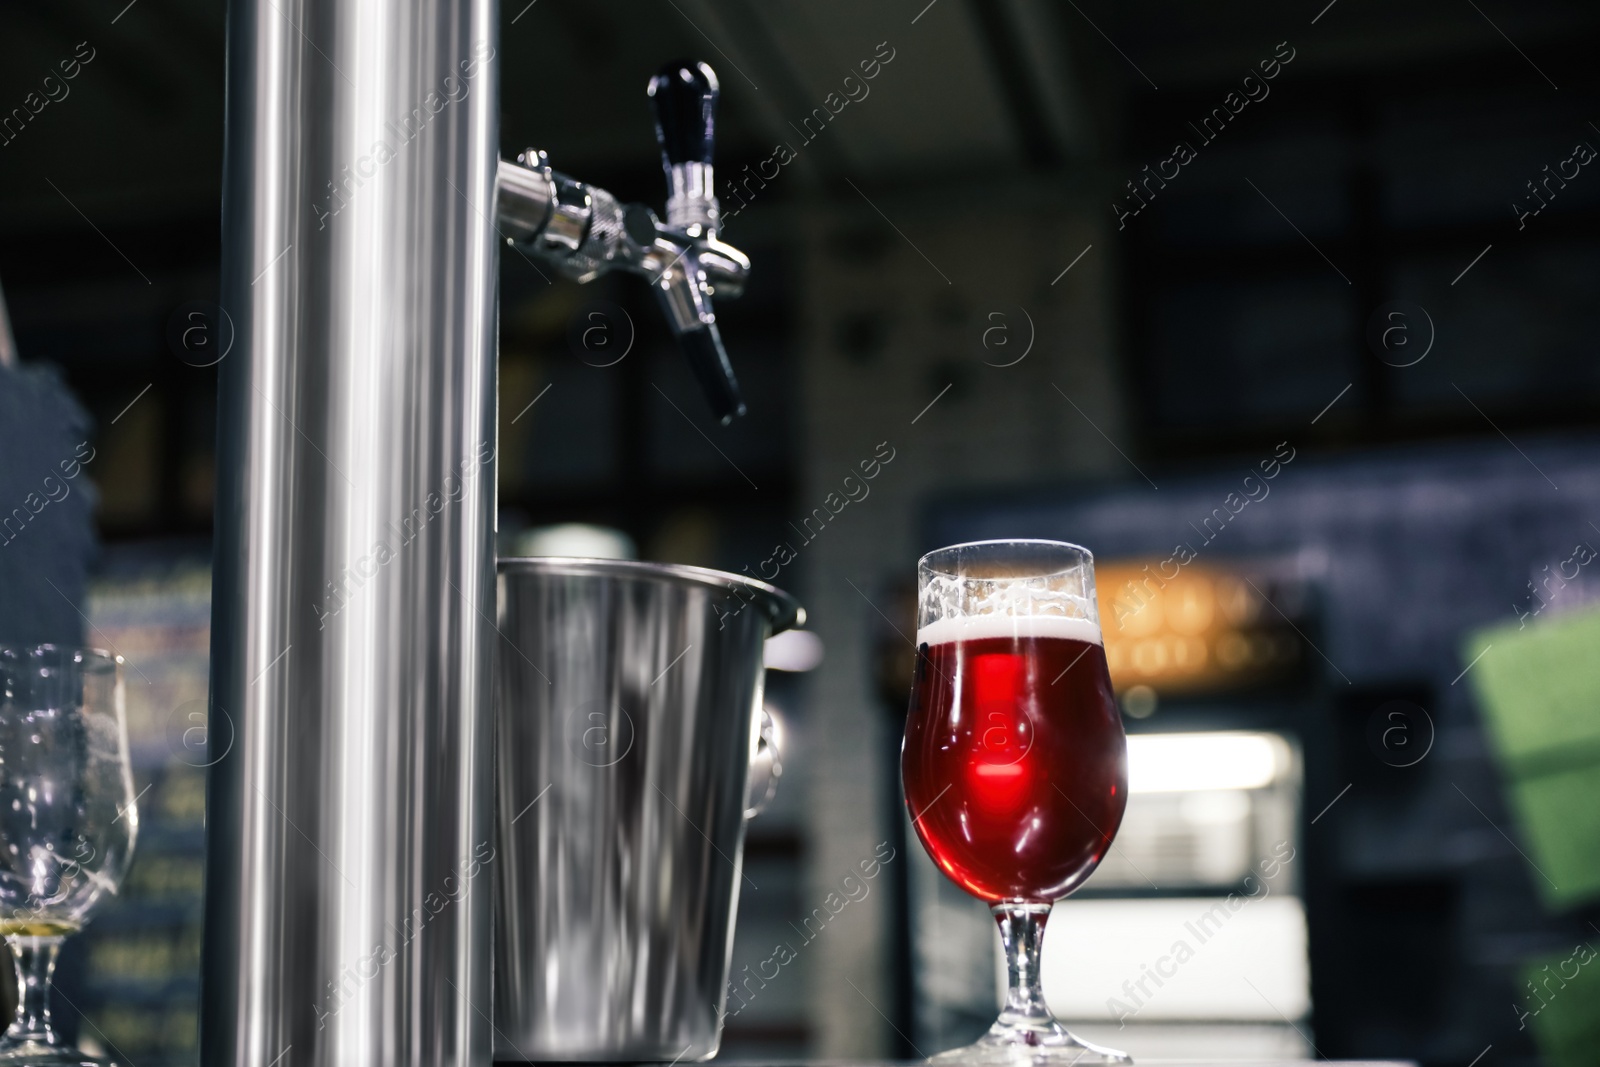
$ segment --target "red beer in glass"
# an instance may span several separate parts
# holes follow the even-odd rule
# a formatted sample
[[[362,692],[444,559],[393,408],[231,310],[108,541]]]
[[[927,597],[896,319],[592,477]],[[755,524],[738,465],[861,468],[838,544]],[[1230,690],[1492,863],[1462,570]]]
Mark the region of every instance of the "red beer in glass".
[[[919,564],[919,622],[914,680],[901,760],[907,808],[921,842],[940,869],[969,893],[989,903],[1001,927],[1011,985],[1001,1018],[977,1044],[933,1057],[937,1062],[985,1064],[1128,1063],[1127,1055],[1076,1039],[1049,1014],[1038,982],[1039,946],[1050,905],[1083,884],[1103,857],[1121,823],[1127,796],[1126,743],[1106,666],[1095,595],[1091,554],[1076,546],[1050,541],[1002,541],[959,545],[928,554]]]
[[[1068,894],[1086,879],[1101,859],[1121,821],[1126,801],[1125,742],[1108,675],[1098,627],[1084,620],[1042,617],[988,620],[980,617],[971,625],[941,621],[919,632],[916,670],[903,752],[904,788],[918,834],[937,865],[968,892],[992,903],[1007,900],[1051,902]]]

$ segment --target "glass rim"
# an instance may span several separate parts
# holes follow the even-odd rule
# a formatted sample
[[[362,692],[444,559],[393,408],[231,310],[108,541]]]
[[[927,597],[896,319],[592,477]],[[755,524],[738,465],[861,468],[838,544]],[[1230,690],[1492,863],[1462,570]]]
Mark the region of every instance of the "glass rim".
[[[1083,546],[1074,543],[1044,538],[999,538],[957,543],[929,551],[920,557],[917,563],[918,573],[930,572],[953,577],[963,577],[958,572],[940,567],[934,560],[947,554],[969,549],[1007,546],[1064,549],[1081,557],[1074,565],[1088,565],[1092,570],[1094,559],[1092,551]],[[1041,572],[1041,574],[1056,573],[1061,571]]]
[[[0,642],[0,655],[9,652],[21,653],[31,657],[45,651],[73,656],[73,664],[88,670],[116,670],[125,663],[120,655],[99,647],[47,642],[32,643]]]

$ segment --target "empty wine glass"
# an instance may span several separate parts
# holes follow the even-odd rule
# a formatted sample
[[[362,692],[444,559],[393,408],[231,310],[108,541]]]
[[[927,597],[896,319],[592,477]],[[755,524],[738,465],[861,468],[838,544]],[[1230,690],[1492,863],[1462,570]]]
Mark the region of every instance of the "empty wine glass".
[[[0,646],[0,932],[8,936],[16,962],[19,998],[16,1018],[0,1040],[0,1067],[54,1067],[105,1063],[64,1042],[51,1027],[50,984],[61,942],[78,930],[106,897],[115,895],[131,858],[138,828],[126,734],[120,658],[98,650],[41,645],[28,647]]]

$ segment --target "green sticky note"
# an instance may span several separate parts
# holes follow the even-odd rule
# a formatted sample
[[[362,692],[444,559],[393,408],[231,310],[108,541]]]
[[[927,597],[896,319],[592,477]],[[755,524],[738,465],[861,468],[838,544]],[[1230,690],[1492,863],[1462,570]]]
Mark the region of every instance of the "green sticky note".
[[[1600,938],[1591,938],[1574,946],[1571,950],[1535,960],[1523,966],[1515,1010],[1523,1026],[1530,1027],[1547,1067],[1593,1067],[1596,1049],[1600,1047],[1600,965],[1594,945],[1600,944]]]
[[[1547,904],[1557,910],[1600,897],[1600,610],[1487,629],[1467,638],[1463,660],[1471,665],[1466,674],[1476,693],[1522,841],[1526,844],[1534,881]]]
[[[1509,778],[1505,785],[1531,859],[1538,868],[1531,874],[1549,905],[1559,910],[1600,896],[1600,764],[1566,771]]]

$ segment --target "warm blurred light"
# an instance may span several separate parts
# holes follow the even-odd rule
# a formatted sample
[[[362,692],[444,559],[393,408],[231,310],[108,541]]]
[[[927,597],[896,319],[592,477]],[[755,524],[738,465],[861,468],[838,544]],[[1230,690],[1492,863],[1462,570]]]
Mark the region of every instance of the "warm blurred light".
[[[633,540],[623,531],[603,526],[577,523],[569,523],[534,528],[519,532],[514,539],[515,555],[531,557],[570,557],[600,559],[635,559],[637,554]]]
[[[1125,714],[1134,719],[1146,719],[1155,712],[1159,703],[1159,696],[1154,688],[1148,685],[1141,684],[1128,687],[1122,694],[1122,707]]]
[[[1127,738],[1130,793],[1182,792],[1206,790],[1245,790],[1266,787],[1287,769],[1289,756],[1285,742],[1269,733],[1210,733],[1137,734]]]
[[[813,671],[823,660],[823,644],[815,633],[803,630],[789,630],[769,638],[765,643],[765,665],[767,669],[795,672]]]
[[[1104,645],[1111,682],[1120,694],[1142,686],[1160,694],[1226,689],[1282,679],[1302,661],[1300,642],[1290,623],[1266,602],[1246,574],[1221,563],[1201,561],[1179,566],[1171,559],[1099,561],[1096,573]],[[1155,705],[1147,701],[1124,706],[1131,716],[1155,711]]]

